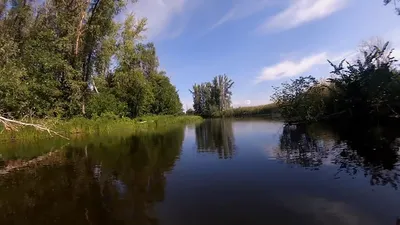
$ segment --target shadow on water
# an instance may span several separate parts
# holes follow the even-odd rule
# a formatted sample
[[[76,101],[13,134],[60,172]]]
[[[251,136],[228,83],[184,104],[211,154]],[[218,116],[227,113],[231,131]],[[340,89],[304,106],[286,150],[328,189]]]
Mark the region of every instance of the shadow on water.
[[[303,167],[313,170],[318,170],[324,165],[338,165],[338,170],[334,178],[339,178],[343,173],[353,177],[360,175],[370,178],[370,185],[389,185],[397,189],[400,183],[399,153],[400,145],[400,134],[398,129],[390,127],[383,127],[377,126],[371,127],[353,126],[349,125],[345,126],[331,126],[316,124],[307,126],[301,125],[288,125],[284,126],[279,142],[279,147],[275,154],[277,158],[289,164]]]
[[[229,119],[214,119],[212,120],[208,120],[196,126],[195,131],[196,137],[197,151],[200,153],[208,153],[217,154],[220,159],[230,159],[234,157],[235,153],[235,144],[233,129],[233,121]]]
[[[154,210],[155,203],[164,201],[166,181],[166,174],[173,169],[175,162],[179,158],[184,137],[184,129],[180,128],[164,134],[147,134],[118,139],[113,141],[88,144],[82,146],[66,147],[65,151],[55,152],[47,161],[56,161],[56,162],[25,169],[2,175],[0,179],[0,209],[1,213],[0,224],[128,224],[158,224]]]

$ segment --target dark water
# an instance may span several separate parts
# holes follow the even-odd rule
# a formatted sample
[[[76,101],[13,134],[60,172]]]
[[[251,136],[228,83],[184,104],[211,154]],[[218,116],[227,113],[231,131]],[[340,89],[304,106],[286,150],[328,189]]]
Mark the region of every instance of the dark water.
[[[400,142],[398,130],[379,127],[367,128],[343,128],[339,129],[316,125],[306,127],[286,126],[279,122],[260,120],[212,120],[196,126],[190,125],[165,132],[151,133],[121,138],[110,138],[66,145],[63,149],[41,157],[32,163],[16,160],[3,162],[3,173],[0,177],[0,224],[36,225],[53,224],[71,225],[76,224],[127,224],[142,225],[153,224],[176,225],[229,225],[242,224],[349,225],[398,225],[400,216],[400,179],[399,150]],[[24,169],[8,169],[13,163],[17,166],[27,163]]]

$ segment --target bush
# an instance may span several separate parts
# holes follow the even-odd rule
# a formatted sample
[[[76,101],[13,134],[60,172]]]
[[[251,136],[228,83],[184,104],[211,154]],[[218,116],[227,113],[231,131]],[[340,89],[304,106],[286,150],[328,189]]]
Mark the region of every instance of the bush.
[[[391,57],[391,51],[387,52],[388,42],[380,48],[376,46],[371,47],[372,50],[363,51],[363,58],[351,63],[344,65],[345,59],[338,65],[331,64],[334,69],[331,73],[335,74],[324,83],[321,83],[311,76],[299,78],[291,81],[291,83],[283,83],[281,87],[275,88],[275,92],[271,99],[278,105],[283,117],[290,121],[312,121],[339,118],[345,118],[361,120],[374,120],[382,118],[400,117],[400,76],[394,64],[397,60]]]
[[[127,115],[127,107],[126,103],[124,103],[118,100],[113,94],[107,93],[100,93],[98,94],[92,95],[88,103],[87,110],[86,112],[88,117],[91,118],[101,116],[107,116],[114,115],[111,117],[122,117]]]

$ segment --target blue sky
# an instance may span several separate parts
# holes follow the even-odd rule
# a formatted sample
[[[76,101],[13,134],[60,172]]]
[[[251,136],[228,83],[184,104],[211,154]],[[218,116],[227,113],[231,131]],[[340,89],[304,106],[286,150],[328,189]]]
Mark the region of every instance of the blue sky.
[[[218,74],[226,74],[234,80],[233,99],[234,106],[255,105],[269,103],[272,87],[302,75],[312,75],[316,77],[328,77],[330,69],[326,59],[337,60],[354,57],[361,42],[377,37],[391,42],[392,47],[400,46],[400,16],[397,16],[392,5],[384,7],[383,0],[218,0],[139,0],[139,2],[128,6],[127,12],[134,12],[138,17],[148,17],[148,30],[146,34],[147,39],[156,43],[161,69],[165,70],[177,88],[185,108],[192,106],[192,98],[189,90],[193,84],[209,81]],[[400,51],[394,54],[400,56]]]

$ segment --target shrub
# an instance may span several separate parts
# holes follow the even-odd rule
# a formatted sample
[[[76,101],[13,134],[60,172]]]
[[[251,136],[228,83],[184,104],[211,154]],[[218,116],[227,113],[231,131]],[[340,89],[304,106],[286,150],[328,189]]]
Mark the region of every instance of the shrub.
[[[101,116],[109,116],[111,115],[119,117],[126,116],[127,114],[127,107],[126,103],[124,103],[118,100],[113,94],[107,93],[101,93],[93,95],[92,95],[88,103],[87,110],[87,116],[90,118]]]

